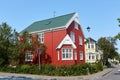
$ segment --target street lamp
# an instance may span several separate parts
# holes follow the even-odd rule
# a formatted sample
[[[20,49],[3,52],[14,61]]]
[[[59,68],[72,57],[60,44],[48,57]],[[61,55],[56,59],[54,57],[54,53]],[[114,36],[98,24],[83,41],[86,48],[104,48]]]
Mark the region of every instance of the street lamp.
[[[87,30],[89,33],[91,28],[89,26],[88,25]]]
[[[91,46],[90,45],[90,36],[88,39],[88,46]],[[88,32],[90,32],[90,28],[91,29],[89,26],[86,28]],[[88,55],[90,55],[90,51],[89,50]],[[90,58],[91,60],[91,55]],[[91,47],[89,47],[89,48],[90,48]],[[91,71],[91,68],[90,69]],[[89,71],[88,70],[88,72],[89,72]]]

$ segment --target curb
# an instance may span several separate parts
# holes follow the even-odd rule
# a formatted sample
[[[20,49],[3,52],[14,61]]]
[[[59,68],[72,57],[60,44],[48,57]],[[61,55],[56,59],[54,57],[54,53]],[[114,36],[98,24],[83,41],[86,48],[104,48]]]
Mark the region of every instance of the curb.
[[[113,71],[112,70],[108,71],[108,72],[103,74],[102,77],[103,77],[110,73],[111,72]]]

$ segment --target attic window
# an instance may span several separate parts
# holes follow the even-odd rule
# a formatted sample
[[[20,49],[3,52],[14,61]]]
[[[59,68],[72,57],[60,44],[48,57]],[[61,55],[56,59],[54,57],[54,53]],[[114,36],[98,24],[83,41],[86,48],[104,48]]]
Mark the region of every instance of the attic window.
[[[73,32],[71,30],[70,34],[70,38],[71,38],[74,43],[75,41],[75,36]]]
[[[75,22],[75,26],[74,24],[75,29],[79,30],[78,29],[78,23]]]

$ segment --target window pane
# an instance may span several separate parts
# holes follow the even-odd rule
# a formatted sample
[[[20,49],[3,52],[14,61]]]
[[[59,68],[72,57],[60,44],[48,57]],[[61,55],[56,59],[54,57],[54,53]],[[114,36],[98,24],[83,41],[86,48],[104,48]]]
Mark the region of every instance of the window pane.
[[[62,59],[67,60],[71,60],[72,58],[72,49],[66,48],[64,49],[62,49]]]
[[[39,33],[38,36],[38,40],[40,43],[44,43],[44,33]]]
[[[78,25],[75,21],[75,29],[79,30],[78,29]]]
[[[84,52],[80,51],[80,60],[83,60],[83,53]]]
[[[26,54],[25,52],[25,61],[32,61],[32,53],[31,52],[27,52]]]
[[[79,45],[82,45],[82,37],[80,35],[79,40]]]
[[[75,37],[73,32],[70,32],[70,36],[73,42],[75,42]]]

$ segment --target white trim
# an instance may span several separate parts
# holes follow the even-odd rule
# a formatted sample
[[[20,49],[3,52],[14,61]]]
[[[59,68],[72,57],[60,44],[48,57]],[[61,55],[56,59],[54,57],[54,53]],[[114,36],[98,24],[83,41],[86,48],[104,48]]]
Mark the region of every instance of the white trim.
[[[83,60],[83,51],[80,51],[79,55],[80,53],[80,60]]]
[[[42,30],[30,32],[31,34],[36,33],[38,33],[45,32],[43,33],[48,32],[55,31],[67,29],[66,28],[65,26],[60,26],[62,27],[53,28]]]
[[[60,49],[62,46],[63,45],[72,45],[73,48],[76,49],[76,46],[71,39],[68,34],[67,34],[57,47],[56,49]]]
[[[25,61],[30,62],[28,61],[33,61],[32,56],[33,56],[31,52],[26,52],[25,55]]]
[[[57,53],[58,51],[58,60],[60,60],[60,51],[58,49]]]
[[[71,48],[66,48],[62,48],[62,60],[73,60],[73,49]],[[63,49],[64,49],[64,57],[66,58],[63,58]],[[68,50],[67,52],[65,51]],[[69,51],[70,50],[72,51]]]
[[[68,28],[70,24],[74,21],[77,22],[80,26],[80,23],[78,19],[78,13],[75,13],[71,19],[69,20],[65,26],[67,27],[65,28]]]
[[[38,42],[40,43],[44,43],[44,32],[40,32],[42,33],[38,33]]]
[[[74,50],[74,60],[77,60],[77,50]]]

